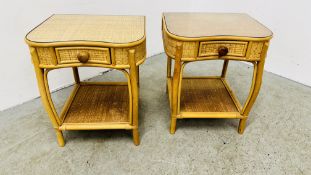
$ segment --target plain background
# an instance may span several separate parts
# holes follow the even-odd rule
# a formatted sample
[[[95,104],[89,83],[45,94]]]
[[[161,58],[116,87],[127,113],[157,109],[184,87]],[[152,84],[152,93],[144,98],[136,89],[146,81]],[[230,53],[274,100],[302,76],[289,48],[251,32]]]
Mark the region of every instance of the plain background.
[[[310,52],[311,30],[311,14],[310,10],[311,2],[308,0],[292,1],[288,0],[251,0],[253,1],[245,0],[197,0],[193,1],[187,0],[155,0],[157,1],[137,0],[126,1],[118,0],[65,0],[29,0],[25,1],[15,0],[1,2],[0,11],[0,22],[1,26],[0,31],[1,40],[0,77],[0,111],[32,99],[38,97],[39,95],[34,72],[28,48],[24,41],[24,37],[27,33],[30,30],[52,14],[97,14],[128,15],[145,15],[147,19],[147,57],[164,52],[161,33],[161,16],[162,12],[174,11],[195,12],[228,12],[247,13],[261,22],[273,31],[274,37],[271,42],[265,67],[266,70],[306,85],[311,86],[311,65],[309,53]],[[51,90],[58,89],[70,85],[73,81],[70,69],[52,73],[50,77]],[[93,69],[85,68],[82,72],[82,79],[89,78],[99,74],[104,69]]]

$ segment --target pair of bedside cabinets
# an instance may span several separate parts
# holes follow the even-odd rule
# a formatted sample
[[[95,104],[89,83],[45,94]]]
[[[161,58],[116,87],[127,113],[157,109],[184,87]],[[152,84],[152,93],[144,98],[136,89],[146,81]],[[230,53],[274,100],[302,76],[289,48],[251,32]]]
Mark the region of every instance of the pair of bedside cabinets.
[[[138,146],[140,142],[138,128],[139,110],[139,66],[145,61],[146,51],[145,16],[108,16],[86,15],[53,15],[27,34],[25,39],[29,47],[43,104],[55,130],[59,146],[64,146],[63,130],[87,130],[124,129],[132,131],[134,144]],[[167,55],[167,90],[171,112],[171,120],[170,133],[174,135],[176,128],[176,120],[184,118],[232,118],[241,119],[237,130],[241,135],[244,131],[249,113],[255,101],[260,89],[265,59],[270,40],[272,36],[272,32],[261,24],[246,14],[220,13],[164,13],[162,17],[162,30],[164,47]],[[252,83],[247,100],[242,107],[226,80],[226,74],[229,60],[242,61],[252,63],[254,67]],[[67,100],[60,114],[56,112],[50,93],[48,79],[48,72],[61,68],[72,68],[75,83],[73,91]],[[128,82],[80,82],[78,67],[92,67],[111,68],[122,72],[126,78]],[[220,76],[198,77],[183,77],[183,70],[187,64],[204,60],[224,60],[222,72]],[[174,61],[174,66],[172,69],[172,61]]]

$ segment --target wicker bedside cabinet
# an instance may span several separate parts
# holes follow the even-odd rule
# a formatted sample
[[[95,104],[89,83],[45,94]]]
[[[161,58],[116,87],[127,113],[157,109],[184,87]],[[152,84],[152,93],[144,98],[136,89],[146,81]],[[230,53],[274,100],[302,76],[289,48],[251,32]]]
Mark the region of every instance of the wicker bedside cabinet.
[[[171,125],[170,132],[175,134],[176,126],[176,120],[184,118],[236,118],[241,120],[237,131],[241,134],[245,131],[246,121],[260,89],[265,59],[270,40],[272,37],[272,32],[261,24],[246,14],[199,13],[164,13],[162,20],[163,41],[166,53],[168,57],[167,62],[167,87],[171,110]],[[254,65],[253,78],[249,95],[244,106],[242,106],[232,91],[226,79],[226,73],[229,60],[235,60],[249,62]],[[183,77],[183,71],[185,66],[189,63],[203,60],[224,60],[222,75],[214,77]],[[173,77],[171,74],[171,60],[175,60]]]
[[[135,145],[139,145],[138,123],[139,65],[143,63],[146,55],[145,36],[145,16],[106,16],[84,15],[53,15],[41,24],[28,33],[25,39],[29,46],[38,82],[39,89],[44,106],[48,114],[56,133],[59,146],[64,146],[64,139],[62,133],[65,130],[90,130],[113,129],[123,129],[132,130],[134,143]],[[74,78],[76,83],[73,92],[65,104],[61,113],[57,114],[50,95],[47,75],[52,70],[71,67],[73,71]],[[80,82],[78,67],[91,67],[112,68],[123,72],[128,81],[126,82]]]

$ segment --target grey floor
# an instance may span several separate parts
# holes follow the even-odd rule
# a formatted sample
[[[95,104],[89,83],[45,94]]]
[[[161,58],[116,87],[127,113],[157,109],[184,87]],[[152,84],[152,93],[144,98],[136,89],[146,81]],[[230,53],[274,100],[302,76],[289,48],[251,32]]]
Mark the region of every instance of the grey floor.
[[[0,112],[0,174],[158,174],[290,174],[311,174],[311,88],[270,73],[265,72],[261,91],[251,112],[244,135],[238,135],[237,130],[238,120],[232,119],[190,119],[178,120],[176,135],[169,135],[169,110],[167,97],[165,90],[166,59],[164,53],[150,58],[141,66],[140,111],[140,126],[141,146],[134,146],[130,132],[121,130],[109,131],[72,131],[64,132],[66,143],[65,148],[58,147],[55,135],[47,115],[42,106],[40,99],[36,99],[19,106]],[[228,78],[231,85],[240,100],[244,101],[248,92],[252,69],[249,65],[230,61]],[[209,75],[221,72],[221,62],[210,61],[190,64],[184,75]],[[53,99],[59,111],[71,89],[71,87],[53,93]],[[116,71],[112,71],[101,76],[95,77],[92,81],[121,80],[123,75]]]

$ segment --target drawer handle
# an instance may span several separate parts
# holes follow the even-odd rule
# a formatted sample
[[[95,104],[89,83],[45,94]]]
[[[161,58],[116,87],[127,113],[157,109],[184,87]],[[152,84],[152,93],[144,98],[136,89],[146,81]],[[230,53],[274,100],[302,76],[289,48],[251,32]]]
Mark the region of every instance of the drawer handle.
[[[224,46],[220,46],[218,49],[218,51],[219,57],[226,56],[228,53],[228,48]]]
[[[77,56],[78,60],[82,63],[84,63],[88,62],[89,58],[89,53],[87,52],[81,52],[77,54]]]

